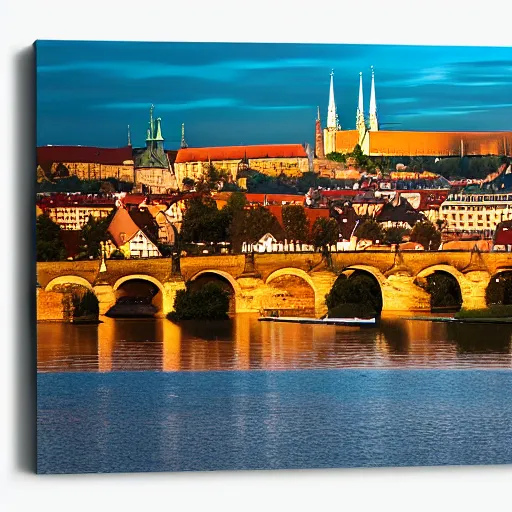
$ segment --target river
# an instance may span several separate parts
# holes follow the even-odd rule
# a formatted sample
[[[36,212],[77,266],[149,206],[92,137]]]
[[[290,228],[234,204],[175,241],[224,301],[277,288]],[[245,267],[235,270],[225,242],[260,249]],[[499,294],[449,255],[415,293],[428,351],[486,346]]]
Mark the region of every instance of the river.
[[[487,464],[512,463],[512,364],[511,325],[447,324],[385,316],[378,328],[357,329],[332,326],[260,323],[254,315],[238,315],[227,322],[187,322],[178,326],[167,320],[117,320],[105,318],[101,325],[38,324],[38,472],[47,473],[169,471],[240,469]]]

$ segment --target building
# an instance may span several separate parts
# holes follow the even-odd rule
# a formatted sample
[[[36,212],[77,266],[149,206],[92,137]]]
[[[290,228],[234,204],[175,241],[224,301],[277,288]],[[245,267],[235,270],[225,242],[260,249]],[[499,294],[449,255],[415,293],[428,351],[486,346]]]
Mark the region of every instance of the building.
[[[398,227],[411,230],[416,223],[425,220],[424,215],[412,206],[407,200],[407,199],[398,194],[392,200],[385,204],[376,219],[382,227],[387,228]]]
[[[445,227],[446,231],[451,232],[457,231],[469,233],[488,234],[492,234],[500,222],[507,220],[512,219],[512,192],[506,193],[462,193],[448,194],[447,200],[442,205],[439,212],[439,219],[445,222]]]
[[[331,71],[327,124],[323,132],[323,138],[318,135],[320,118],[316,122],[316,145],[315,152],[318,157],[334,152],[346,154],[352,152],[355,146],[359,143],[364,154],[371,156],[427,156],[444,157],[455,156],[512,155],[512,131],[498,132],[488,132],[402,131],[382,130],[379,123],[375,84],[375,74],[372,66],[371,90],[368,119],[365,117],[363,96],[362,73],[360,73],[359,92],[359,98],[356,110],[355,129],[343,129],[339,124],[334,93],[334,73]]]
[[[115,198],[96,195],[68,194],[61,194],[53,194],[41,197],[37,202],[37,206],[48,215],[51,220],[59,225],[62,230],[71,231],[80,231],[88,221],[91,216],[96,220],[106,219],[115,208]]]
[[[146,147],[141,149],[134,149],[135,181],[137,191],[158,194],[166,193],[177,190],[178,186],[169,159],[169,154],[172,159],[176,153],[174,152],[166,152],[164,149],[164,138],[162,134],[161,118],[153,119],[154,105],[150,106],[149,124],[146,136]]]
[[[125,208],[120,207],[116,212],[109,226],[108,231],[117,249],[122,252],[125,258],[137,258],[160,257],[161,255],[156,244],[136,223]]]
[[[231,182],[236,182],[240,174],[248,169],[267,175],[276,177],[282,174],[299,177],[304,173],[309,171],[309,159],[305,148],[300,144],[285,144],[280,145],[229,146],[225,147],[193,148],[183,148],[178,151],[174,165],[174,171],[178,184],[182,188],[184,178],[188,178],[197,181],[204,177],[210,165],[214,166],[217,170],[226,172]]]
[[[132,149],[130,145],[120,148],[106,148],[79,146],[43,146],[37,148],[37,154],[38,176],[44,176],[48,179],[63,178],[75,176],[82,180],[104,180],[108,178],[112,178],[131,183],[135,181]]]

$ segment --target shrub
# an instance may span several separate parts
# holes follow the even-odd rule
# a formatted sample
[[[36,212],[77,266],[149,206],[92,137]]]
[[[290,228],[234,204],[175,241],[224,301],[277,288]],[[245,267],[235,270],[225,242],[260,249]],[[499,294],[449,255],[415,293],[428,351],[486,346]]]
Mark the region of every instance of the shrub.
[[[110,256],[110,259],[118,260],[125,259],[125,256],[123,252],[119,250],[116,250],[112,252]]]
[[[205,284],[201,289],[193,291],[189,286],[186,290],[179,290],[176,295],[174,306],[175,311],[168,314],[167,318],[173,321],[188,320],[219,320],[228,318],[229,304],[230,294],[213,281]]]
[[[365,309],[361,310],[370,312],[374,315],[380,313],[382,309],[382,298],[380,288],[377,282],[370,276],[363,274],[355,274],[349,278],[341,274],[334,284],[330,292],[326,296],[326,302],[329,312],[329,316],[333,316],[332,312],[340,305],[358,305]]]
[[[74,292],[72,298],[73,310],[73,314],[74,318],[86,316],[99,315],[99,302],[95,294],[92,291],[88,290],[84,293],[80,293]]]
[[[512,318],[512,305],[492,305],[485,309],[469,310],[462,310],[456,313],[454,318]]]

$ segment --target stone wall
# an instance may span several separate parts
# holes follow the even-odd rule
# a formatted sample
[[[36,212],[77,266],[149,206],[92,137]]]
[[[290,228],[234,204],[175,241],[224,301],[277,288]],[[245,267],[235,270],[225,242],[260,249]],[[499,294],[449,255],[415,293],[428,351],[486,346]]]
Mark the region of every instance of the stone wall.
[[[66,307],[65,296],[63,293],[53,292],[46,292],[41,289],[37,289],[37,321],[63,321],[67,320],[68,316],[66,312],[67,308]]]
[[[119,180],[133,183],[135,181],[134,168],[133,162],[120,165],[107,165],[96,163],[62,162],[63,164],[68,170],[70,176],[76,176],[82,180],[99,180],[109,178],[115,178]],[[51,170],[52,174],[56,172],[59,163],[53,163]]]

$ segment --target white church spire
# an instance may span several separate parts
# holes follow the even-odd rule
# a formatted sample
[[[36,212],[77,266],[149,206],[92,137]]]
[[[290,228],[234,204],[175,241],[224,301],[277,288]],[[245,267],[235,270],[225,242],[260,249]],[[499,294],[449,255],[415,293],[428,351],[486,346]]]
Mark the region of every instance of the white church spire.
[[[333,79],[334,73],[332,69],[330,76],[330,86],[329,99],[327,121],[327,129],[332,130],[339,130],[340,128],[336,109],[336,105],[334,97],[334,90]]]
[[[356,129],[360,131],[365,129],[364,106],[363,95],[363,91],[362,72],[360,72],[359,94],[359,98],[357,111],[356,116]]]
[[[371,66],[372,74],[371,88],[370,105],[369,117],[370,125],[370,131],[378,131],[379,129],[377,111],[376,99],[375,88],[375,79],[373,66]]]

